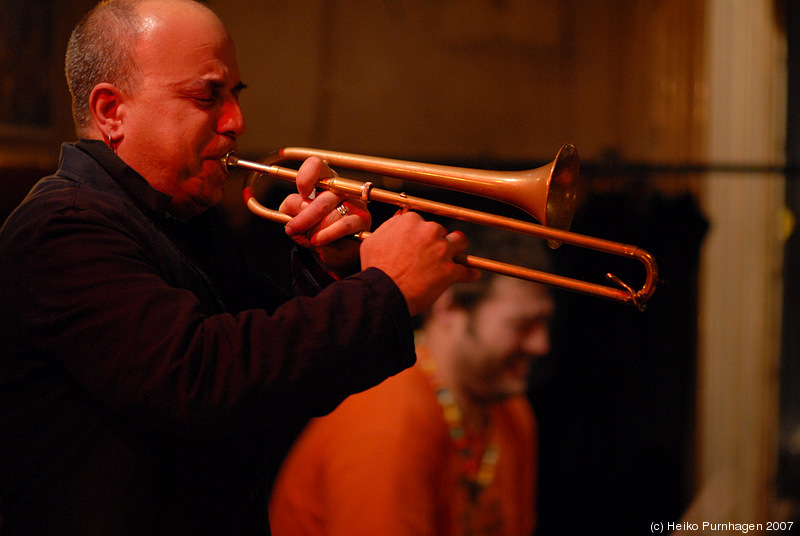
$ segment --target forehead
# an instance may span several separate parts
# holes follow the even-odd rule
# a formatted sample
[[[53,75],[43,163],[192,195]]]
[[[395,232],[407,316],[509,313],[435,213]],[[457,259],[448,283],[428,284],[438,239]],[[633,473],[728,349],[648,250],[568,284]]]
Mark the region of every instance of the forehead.
[[[199,77],[211,76],[216,79],[226,80],[239,77],[234,47],[229,35],[217,17],[203,6],[182,2],[153,1],[142,4],[140,8],[143,19],[143,32],[136,45],[137,60],[145,77],[188,83]]]
[[[520,315],[535,316],[548,316],[552,313],[553,303],[547,288],[541,284],[505,276],[495,276],[492,280],[490,290],[485,299],[480,302],[479,309],[495,311],[500,309],[514,312]]]

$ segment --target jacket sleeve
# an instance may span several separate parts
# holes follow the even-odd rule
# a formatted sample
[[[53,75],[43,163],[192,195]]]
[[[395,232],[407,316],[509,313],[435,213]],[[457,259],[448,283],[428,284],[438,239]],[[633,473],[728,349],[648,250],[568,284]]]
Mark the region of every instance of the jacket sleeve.
[[[267,421],[307,417],[328,412],[348,395],[368,388],[414,363],[412,323],[402,295],[388,276],[374,268],[329,285],[316,296],[293,298],[268,313],[264,308],[210,314],[206,299],[194,288],[203,288],[202,276],[186,265],[179,252],[163,246],[145,221],[121,224],[122,210],[100,211],[75,201],[57,210],[44,210],[50,216],[12,225],[6,230],[2,252],[14,251],[13,258],[4,257],[0,274],[10,279],[7,310],[11,310],[22,351],[39,359],[55,359],[85,388],[112,408],[143,412],[171,422],[201,422],[259,408]]]

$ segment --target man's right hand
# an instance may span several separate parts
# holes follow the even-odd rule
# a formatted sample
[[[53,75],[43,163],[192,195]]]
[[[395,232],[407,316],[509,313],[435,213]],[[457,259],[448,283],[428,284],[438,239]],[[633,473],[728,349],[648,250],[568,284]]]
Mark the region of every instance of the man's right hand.
[[[446,229],[437,223],[425,220],[413,211],[397,214],[385,222],[363,241],[360,248],[361,268],[376,267],[385,272],[397,285],[405,297],[411,316],[424,312],[453,283],[463,281],[474,281],[480,276],[479,272],[454,262],[454,257],[465,252],[467,245],[466,237],[460,232],[448,233]]]

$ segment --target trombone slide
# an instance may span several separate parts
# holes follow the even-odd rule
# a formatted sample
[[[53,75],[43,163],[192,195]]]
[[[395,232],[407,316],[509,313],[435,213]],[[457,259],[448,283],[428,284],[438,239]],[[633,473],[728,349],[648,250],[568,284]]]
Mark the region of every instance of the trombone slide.
[[[644,285],[636,291],[611,273],[606,274],[606,279],[615,286],[608,286],[465,254],[455,260],[466,266],[541,283],[573,291],[631,304],[642,310],[654,292],[658,281],[658,266],[653,256],[642,248],[567,231],[575,208],[575,183],[577,179],[577,153],[571,145],[565,145],[551,164],[525,172],[492,172],[363,156],[301,148],[285,148],[260,163],[243,160],[230,153],[221,160],[224,170],[239,168],[250,171],[243,188],[243,198],[249,210],[259,217],[285,224],[291,216],[263,206],[254,196],[254,183],[259,176],[265,175],[291,182],[296,180],[297,171],[275,164],[285,160],[300,160],[316,155],[330,164],[404,179],[508,202],[528,212],[539,221],[552,221],[554,226],[542,225],[376,188],[373,184],[340,177],[321,179],[317,186],[342,196],[386,203],[411,210],[421,211],[482,225],[486,225],[545,239],[553,248],[563,243],[637,260],[643,265],[646,273]],[[352,238],[363,240],[369,236],[370,232],[362,232]],[[514,201],[521,191],[529,197],[522,201]]]

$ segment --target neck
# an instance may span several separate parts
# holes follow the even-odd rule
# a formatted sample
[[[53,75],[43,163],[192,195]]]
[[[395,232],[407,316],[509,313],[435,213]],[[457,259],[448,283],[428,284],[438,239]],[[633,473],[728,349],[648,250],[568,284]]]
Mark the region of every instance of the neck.
[[[468,391],[460,388],[455,371],[447,364],[452,364],[452,360],[448,361],[435,356],[436,348],[423,346],[423,356],[420,363],[423,370],[427,375],[435,392],[449,430],[450,438],[462,462],[460,482],[466,491],[471,506],[477,503],[481,491],[491,484],[494,478],[496,466],[500,454],[498,445],[491,439],[488,406],[470,397]]]
[[[489,422],[488,406],[481,401],[470,395],[469,391],[463,387],[459,380],[455,365],[456,359],[450,352],[452,346],[445,344],[438,344],[439,338],[435,337],[425,337],[424,344],[427,350],[425,358],[435,370],[435,375],[439,382],[451,393],[462,416],[462,424],[465,430],[480,434],[488,428]]]
[[[456,387],[452,387],[448,386],[452,393],[460,410],[461,410],[463,425],[466,431],[472,432],[478,434],[482,434],[489,428],[489,412],[487,406],[476,402]]]

